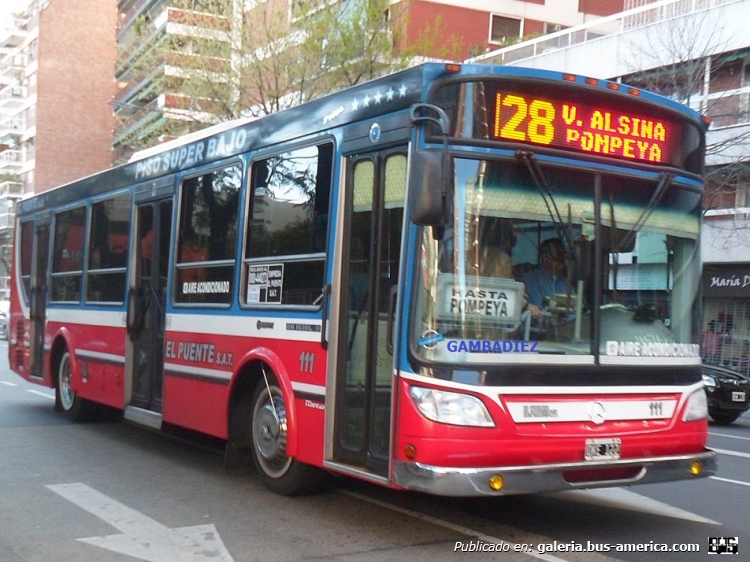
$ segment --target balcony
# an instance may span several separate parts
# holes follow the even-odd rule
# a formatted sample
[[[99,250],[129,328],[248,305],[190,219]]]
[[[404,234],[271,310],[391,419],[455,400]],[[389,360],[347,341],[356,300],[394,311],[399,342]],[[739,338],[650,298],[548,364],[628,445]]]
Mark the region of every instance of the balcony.
[[[190,36],[213,39],[220,41],[229,41],[230,22],[227,18],[199,12],[168,7],[153,18],[151,24],[154,28],[149,32],[141,32],[140,37],[130,45],[122,46],[118,57],[119,61],[116,70],[116,77],[121,80],[130,70],[138,60],[154,52],[162,43],[166,35]]]
[[[514,65],[559,71],[601,78],[612,78],[626,75],[638,70],[645,70],[669,64],[669,53],[655,53],[655,49],[664,48],[657,43],[664,40],[660,35],[671,30],[678,35],[680,30],[694,34],[701,25],[707,29],[701,33],[710,34],[710,40],[724,51],[731,51],[748,45],[746,23],[750,17],[750,3],[743,0],[659,0],[639,7],[484,54],[466,62]],[[678,46],[680,40],[675,37],[674,43]],[[630,61],[626,55],[631,52]],[[698,42],[692,44],[697,48]]]
[[[117,124],[113,141],[113,146],[122,142],[128,137],[140,129],[152,126],[154,123],[162,118],[162,103],[158,97],[146,105],[136,110],[133,114],[123,118]]]
[[[5,199],[21,199],[23,196],[23,184],[19,182],[9,181],[5,181],[0,183],[0,200]]]
[[[15,78],[19,72],[23,70],[27,65],[28,61],[28,57],[25,55],[16,54],[7,55],[0,60],[0,76],[9,76]]]
[[[13,48],[22,45],[29,35],[29,31],[20,29],[14,26],[14,28],[6,29],[0,29],[0,46]]]
[[[11,149],[0,152],[0,174],[15,174],[19,173],[23,165],[23,155],[21,150],[15,149]]]
[[[25,129],[24,120],[19,118],[13,118],[0,121],[0,145],[13,146],[18,143]]]
[[[20,108],[24,103],[26,99],[26,88],[18,85],[10,85],[0,90],[0,107],[4,107],[12,109]]]
[[[5,212],[0,214],[0,231],[7,229],[12,229],[14,225],[15,217],[15,212]]]

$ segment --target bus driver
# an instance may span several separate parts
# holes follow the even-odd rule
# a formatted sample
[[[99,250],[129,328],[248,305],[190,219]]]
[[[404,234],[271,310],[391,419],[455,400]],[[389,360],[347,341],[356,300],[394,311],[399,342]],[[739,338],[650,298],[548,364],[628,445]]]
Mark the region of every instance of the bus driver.
[[[551,238],[542,242],[539,248],[539,265],[525,273],[522,279],[524,284],[529,308],[533,318],[539,318],[541,314],[541,308],[545,297],[566,292],[566,280],[564,275],[565,265],[565,248],[560,238]]]

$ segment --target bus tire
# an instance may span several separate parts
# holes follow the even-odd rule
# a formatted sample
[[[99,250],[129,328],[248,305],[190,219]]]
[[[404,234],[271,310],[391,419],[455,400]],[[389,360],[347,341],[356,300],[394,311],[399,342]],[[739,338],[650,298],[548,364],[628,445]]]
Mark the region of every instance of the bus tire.
[[[71,377],[71,358],[70,353],[66,350],[61,357],[57,366],[56,395],[56,409],[60,411],[72,421],[88,421],[92,419],[94,411],[94,405],[90,402],[80,397],[72,390]]]
[[[270,379],[267,387],[265,380],[261,380],[254,393],[252,400],[252,457],[262,483],[275,493],[287,496],[299,495],[316,491],[323,481],[322,471],[288,456],[286,452],[287,437],[286,414],[286,406],[281,389]]]

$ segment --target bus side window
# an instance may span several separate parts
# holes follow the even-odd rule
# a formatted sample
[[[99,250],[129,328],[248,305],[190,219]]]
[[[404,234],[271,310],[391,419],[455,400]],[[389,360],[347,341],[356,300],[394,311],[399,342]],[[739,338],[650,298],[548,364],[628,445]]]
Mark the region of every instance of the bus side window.
[[[131,196],[126,191],[106,200],[97,202],[92,205],[92,215],[89,234],[90,246],[88,260],[86,301],[91,302],[116,304],[124,302],[126,283],[126,273],[129,239],[131,204]]]
[[[55,218],[53,258],[52,263],[50,301],[55,302],[80,302],[83,274],[83,259],[84,243],[86,236],[86,221],[87,209],[83,206],[72,209],[66,210],[56,214]]]
[[[324,284],[325,254],[328,236],[330,196],[333,171],[333,144],[326,143],[321,145],[303,147],[254,162],[251,174],[251,218],[248,222],[245,262],[247,286],[243,292],[246,305],[317,305]]]
[[[239,210],[239,196],[242,179],[242,168],[238,165],[232,165],[184,179],[180,189],[180,214],[176,257],[175,302],[179,304],[201,304],[230,305],[233,299]],[[208,284],[199,287],[204,281]]]

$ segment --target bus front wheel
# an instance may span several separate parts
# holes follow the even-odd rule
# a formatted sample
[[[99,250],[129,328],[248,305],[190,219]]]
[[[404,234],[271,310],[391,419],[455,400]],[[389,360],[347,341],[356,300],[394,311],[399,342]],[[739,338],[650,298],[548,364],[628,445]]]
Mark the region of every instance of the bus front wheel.
[[[319,488],[324,478],[324,474],[316,468],[301,462],[287,455],[287,422],[286,405],[281,390],[274,381],[268,381],[260,380],[252,399],[252,438],[253,460],[263,484],[274,492],[283,495],[297,495],[311,492]]]
[[[78,396],[72,388],[71,373],[71,358],[70,354],[66,349],[59,362],[57,372],[56,397],[56,408],[73,421],[85,421],[91,418],[92,412],[92,404],[86,400]]]

